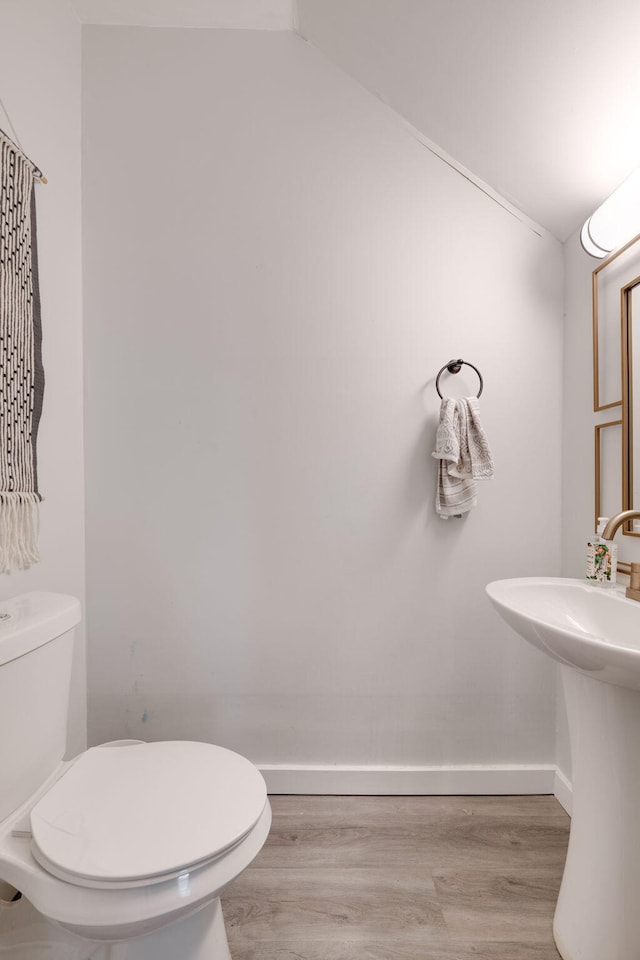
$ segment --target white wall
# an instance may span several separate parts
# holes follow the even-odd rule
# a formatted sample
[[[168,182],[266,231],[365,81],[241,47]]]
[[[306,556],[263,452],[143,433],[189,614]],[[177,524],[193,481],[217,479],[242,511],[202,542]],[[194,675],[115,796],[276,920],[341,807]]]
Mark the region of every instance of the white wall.
[[[44,404],[38,439],[39,486],[46,500],[41,507],[41,562],[30,569],[0,578],[0,599],[31,590],[50,590],[74,594],[84,601],[84,558],[82,400],[80,144],[80,25],[66,0],[2,0],[0,7],[0,93],[26,152],[49,178],[48,186],[36,185],[39,272],[42,303],[43,353],[46,382]],[[69,753],[75,753],[84,746],[86,725],[84,631],[78,630],[71,707]],[[0,127],[11,134],[0,110]]]
[[[72,6],[83,23],[121,25],[155,26],[208,27],[239,29],[291,30],[293,19],[293,0],[150,0],[70,0]]]
[[[582,249],[577,232],[565,242],[565,344],[563,377],[567,386],[564,393],[562,483],[563,496],[562,527],[563,556],[562,561],[563,576],[584,577],[586,560],[586,542],[593,532],[595,486],[594,474],[592,313],[591,290],[592,271],[600,262],[588,256]],[[602,421],[619,418],[619,411],[606,411]]]
[[[566,385],[563,402],[562,503],[562,575],[570,577],[584,577],[586,568],[586,542],[593,532],[595,484],[594,478],[593,400],[591,302],[591,272],[598,263],[583,251],[576,231],[565,243],[565,318],[563,378]],[[572,772],[570,746],[564,699],[558,670],[556,761],[559,769],[570,782]]]
[[[391,112],[293,34],[92,27],[84,29],[84,189],[90,737],[201,738],[236,748],[259,763],[430,764],[554,763],[554,674],[551,662],[516,637],[489,607],[482,588],[493,577],[559,573],[562,250],[558,242],[535,233],[426,150]],[[434,516],[435,468],[432,452],[438,406],[433,379],[441,364],[459,354],[479,366],[486,380],[481,410],[497,464],[496,480],[481,487],[478,507],[464,520],[444,522]],[[473,375],[445,384],[452,394],[476,390]]]

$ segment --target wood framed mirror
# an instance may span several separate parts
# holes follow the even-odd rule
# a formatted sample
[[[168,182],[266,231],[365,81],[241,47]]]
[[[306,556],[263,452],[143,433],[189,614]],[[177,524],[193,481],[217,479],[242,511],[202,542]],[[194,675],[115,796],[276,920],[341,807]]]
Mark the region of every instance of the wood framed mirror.
[[[621,340],[622,362],[622,465],[623,490],[622,509],[640,509],[640,274],[626,283],[621,289]],[[623,534],[630,536],[640,537],[640,524],[631,521],[623,526]]]
[[[593,397],[595,452],[595,504],[594,519],[628,509],[640,509],[640,234],[598,265],[592,273],[593,377]],[[631,521],[622,528],[623,535],[640,538],[640,525]],[[619,563],[619,572],[626,572],[626,564]],[[621,407],[617,418],[615,407]]]

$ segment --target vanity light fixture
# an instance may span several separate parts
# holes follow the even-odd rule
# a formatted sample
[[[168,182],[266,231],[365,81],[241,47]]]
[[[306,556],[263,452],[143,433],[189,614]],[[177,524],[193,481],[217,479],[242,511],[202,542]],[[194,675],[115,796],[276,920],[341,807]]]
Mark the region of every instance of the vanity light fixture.
[[[590,255],[601,260],[640,232],[640,167],[630,175],[601,205],[587,220],[582,229],[580,237],[583,249]]]

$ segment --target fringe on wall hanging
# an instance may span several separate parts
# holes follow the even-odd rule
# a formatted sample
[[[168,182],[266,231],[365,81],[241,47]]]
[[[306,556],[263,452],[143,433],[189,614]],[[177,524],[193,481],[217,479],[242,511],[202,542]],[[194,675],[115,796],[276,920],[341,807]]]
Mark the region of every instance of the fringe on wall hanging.
[[[14,142],[0,130],[0,574],[25,568],[38,561],[39,504],[41,497],[38,491],[36,443],[43,398],[44,378],[41,355],[41,323],[36,244],[34,179],[42,179],[41,173]]]

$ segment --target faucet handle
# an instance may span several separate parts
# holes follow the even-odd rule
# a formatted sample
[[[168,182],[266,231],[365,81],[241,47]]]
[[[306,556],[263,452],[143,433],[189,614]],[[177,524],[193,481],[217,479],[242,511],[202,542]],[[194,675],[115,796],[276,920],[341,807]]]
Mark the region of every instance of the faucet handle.
[[[630,583],[626,590],[625,595],[629,598],[635,600],[640,601],[640,562],[630,562]]]

